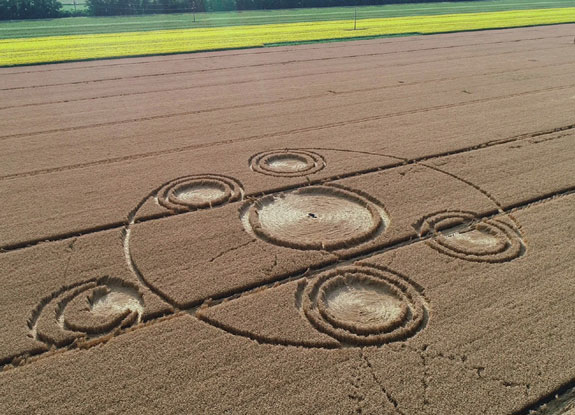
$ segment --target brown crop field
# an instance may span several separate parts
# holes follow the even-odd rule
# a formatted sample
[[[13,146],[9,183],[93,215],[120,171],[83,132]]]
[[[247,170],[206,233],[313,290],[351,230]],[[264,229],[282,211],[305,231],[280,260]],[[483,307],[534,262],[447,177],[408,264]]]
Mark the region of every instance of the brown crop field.
[[[4,414],[377,414],[390,415],[455,414],[566,415],[575,412],[575,24],[502,30],[48,65],[0,69],[0,412]]]

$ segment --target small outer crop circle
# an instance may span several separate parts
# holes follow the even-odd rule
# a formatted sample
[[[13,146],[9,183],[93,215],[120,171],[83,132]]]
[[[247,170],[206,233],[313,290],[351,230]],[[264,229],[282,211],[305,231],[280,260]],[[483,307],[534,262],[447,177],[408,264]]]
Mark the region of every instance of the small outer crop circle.
[[[369,335],[392,331],[403,323],[408,316],[408,305],[403,292],[393,285],[389,284],[365,274],[343,274],[330,279],[323,284],[322,290],[318,292],[317,306],[320,314],[323,318],[334,326],[361,335]],[[355,321],[339,316],[331,310],[330,302],[328,298],[329,294],[348,287],[352,287],[355,285],[362,286],[367,289],[371,286],[375,292],[378,287],[384,288],[397,300],[401,301],[398,314],[393,318],[377,323],[361,322]],[[364,313],[364,309],[359,311]]]
[[[144,303],[141,293],[136,286],[121,279],[110,277],[95,278],[65,286],[43,298],[33,310],[29,319],[28,324],[34,338],[46,344],[61,347],[68,345],[78,338],[95,338],[132,325],[138,323],[144,311]]]
[[[428,313],[426,302],[420,292],[404,277],[390,271],[365,265],[360,266],[346,266],[321,274],[314,283],[307,286],[303,296],[303,310],[306,317],[316,329],[346,344],[358,346],[381,345],[387,343],[404,340],[412,336],[424,327],[427,321]],[[330,311],[325,298],[336,288],[357,285],[361,287],[379,287],[401,304],[399,311],[392,318],[360,324],[355,321],[347,321],[334,315]]]
[[[259,153],[251,157],[250,162],[250,168],[254,171],[262,174],[281,177],[290,177],[305,176],[316,173],[325,167],[326,163],[322,156],[314,152],[306,150],[288,149],[284,150],[275,150]]]
[[[354,246],[369,240],[385,226],[382,214],[370,201],[350,191],[338,188],[325,186],[311,186],[283,194],[266,196],[253,203],[247,213],[249,227],[254,234],[263,240],[276,245],[305,250],[332,250]],[[290,203],[294,203],[294,209],[290,209]],[[277,223],[272,223],[275,217]]]
[[[166,184],[158,191],[157,196],[158,203],[165,208],[175,211],[186,211],[210,208],[241,199],[242,195],[242,188],[240,183],[235,179],[220,175],[210,174],[188,176],[176,179]]]
[[[520,256],[525,248],[517,230],[511,225],[498,219],[485,219],[479,222],[474,222],[476,216],[469,212],[454,212],[452,213],[441,213],[427,218],[423,226],[425,233],[431,233],[435,236],[426,242],[432,248],[444,254],[457,258],[475,262],[481,262],[498,263],[512,260]],[[441,232],[459,221],[464,222],[470,222],[469,226],[461,231],[449,234]],[[466,234],[475,235],[475,239],[471,238],[465,238]]]

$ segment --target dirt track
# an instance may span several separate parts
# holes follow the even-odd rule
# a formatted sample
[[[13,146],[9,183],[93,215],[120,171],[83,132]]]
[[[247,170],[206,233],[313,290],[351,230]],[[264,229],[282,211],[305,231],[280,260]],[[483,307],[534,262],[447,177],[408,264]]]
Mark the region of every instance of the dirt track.
[[[575,82],[574,25],[275,48],[0,69],[0,204],[0,313],[1,317],[0,388],[6,413],[222,413],[525,414],[531,409],[550,414],[564,413],[544,405],[575,386],[574,309],[575,247]]]

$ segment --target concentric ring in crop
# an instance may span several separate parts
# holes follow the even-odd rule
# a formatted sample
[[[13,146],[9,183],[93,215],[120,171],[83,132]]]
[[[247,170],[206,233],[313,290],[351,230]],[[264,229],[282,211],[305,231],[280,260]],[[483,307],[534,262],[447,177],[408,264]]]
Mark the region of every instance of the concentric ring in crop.
[[[466,212],[441,212],[427,218],[422,225],[423,233],[430,233],[434,236],[426,241],[428,245],[439,252],[457,258],[477,262],[487,262],[494,263],[510,261],[522,255],[525,249],[524,243],[517,229],[511,224],[499,219],[484,219],[478,222],[474,213]],[[454,227],[458,228],[450,232]]]
[[[329,186],[311,186],[288,192],[265,196],[249,206],[243,215],[242,221],[247,231],[269,243],[290,248],[306,250],[332,250],[351,247],[366,242],[385,229],[388,219],[384,211],[370,201],[351,191]]]
[[[253,171],[267,175],[283,177],[292,177],[303,176],[313,174],[323,169],[327,165],[322,156],[314,152],[305,150],[273,150],[254,155],[250,160],[250,167]]]
[[[405,278],[388,270],[362,265],[364,266],[345,266],[323,273],[311,284],[306,287],[303,298],[303,307],[304,313],[310,322],[316,329],[337,339],[345,344],[361,346],[382,344],[404,340],[418,332],[426,323],[428,316],[427,304],[421,293]]]
[[[157,198],[159,204],[168,209],[175,211],[183,211],[209,208],[239,200],[242,195],[242,188],[240,183],[234,179],[225,176],[212,174],[198,175],[188,176],[174,180],[166,184],[158,191]]]

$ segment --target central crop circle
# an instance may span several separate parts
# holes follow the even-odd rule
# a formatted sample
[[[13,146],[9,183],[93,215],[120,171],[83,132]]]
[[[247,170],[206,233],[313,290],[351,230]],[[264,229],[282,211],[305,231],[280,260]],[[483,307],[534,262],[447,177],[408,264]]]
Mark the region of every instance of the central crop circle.
[[[369,239],[385,226],[382,214],[371,202],[349,191],[337,188],[318,186],[314,186],[287,193],[267,196],[259,200],[250,207],[247,216],[248,221],[243,223],[257,236],[271,243],[292,248],[305,249],[337,249],[352,246],[363,242]]]

